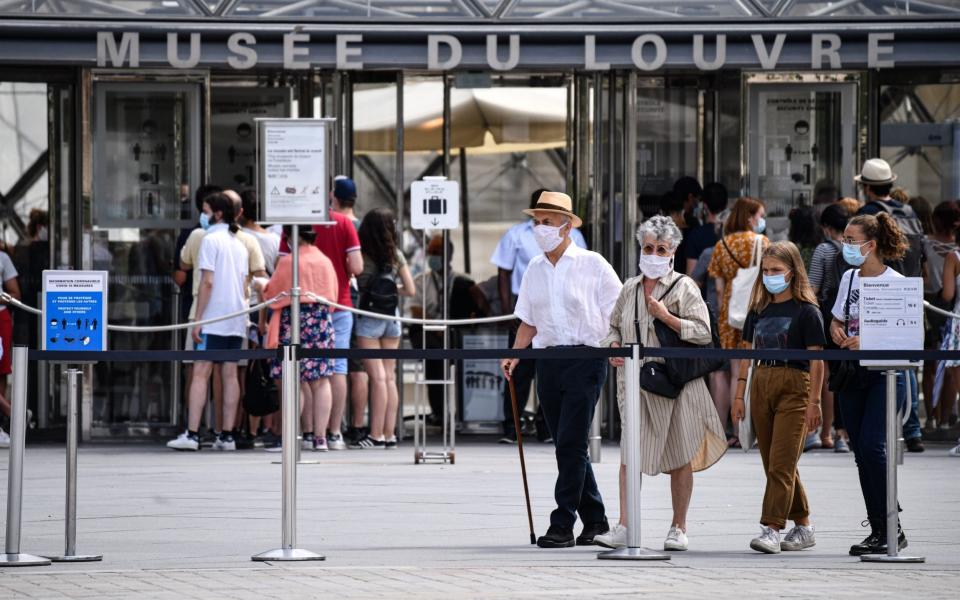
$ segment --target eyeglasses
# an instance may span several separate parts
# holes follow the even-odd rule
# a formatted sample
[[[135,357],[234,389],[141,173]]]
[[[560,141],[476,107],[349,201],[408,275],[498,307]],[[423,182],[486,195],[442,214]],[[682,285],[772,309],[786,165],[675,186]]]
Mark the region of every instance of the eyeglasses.
[[[651,255],[655,254],[659,256],[671,256],[671,250],[669,246],[665,245],[660,245],[646,244],[642,246],[642,253],[645,255]]]
[[[865,244],[870,242],[872,240],[856,240],[849,238],[844,237],[841,241],[845,244],[859,246],[865,245]]]

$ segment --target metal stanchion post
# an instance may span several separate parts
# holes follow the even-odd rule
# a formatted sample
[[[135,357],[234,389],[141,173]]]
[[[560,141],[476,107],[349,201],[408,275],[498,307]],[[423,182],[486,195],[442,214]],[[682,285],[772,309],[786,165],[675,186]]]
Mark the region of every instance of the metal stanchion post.
[[[886,472],[887,476],[886,487],[886,499],[887,513],[886,517],[887,541],[887,555],[861,555],[861,561],[868,562],[921,563],[925,562],[925,557],[900,555],[898,546],[899,528],[899,514],[897,472],[898,445],[902,430],[902,426],[897,407],[896,386],[897,370],[886,370]],[[905,383],[909,389],[910,384],[908,372],[904,371]]]
[[[296,548],[297,504],[297,462],[300,445],[298,435],[300,399],[299,366],[297,357],[300,340],[300,300],[299,277],[299,227],[293,224],[290,245],[292,261],[291,320],[291,344],[283,346],[282,383],[282,514],[282,547],[253,556],[251,560],[260,562],[273,561],[308,561],[325,560],[325,557],[308,550]]]
[[[63,377],[66,381],[67,415],[66,462],[65,538],[65,549],[63,555],[47,556],[52,562],[89,562],[102,560],[102,555],[77,555],[76,550],[76,494],[77,472],[77,453],[79,422],[79,389],[82,373],[81,369],[71,368],[63,373]]]
[[[589,445],[588,447],[591,463],[601,463],[602,451],[602,437],[601,432],[602,410],[602,399],[595,411],[594,419],[591,424],[589,438]]]
[[[28,367],[28,349],[24,346],[14,346],[13,351],[13,393],[11,397],[11,442],[9,450],[5,550],[0,557],[0,567],[31,566],[42,566],[51,564],[49,559],[20,552],[22,500],[23,464],[26,428],[26,414]]]
[[[639,431],[640,401],[639,379],[640,371],[640,346],[636,343],[632,347],[632,357],[625,360],[625,383],[626,393],[624,434],[626,438],[628,463],[626,476],[627,492],[627,547],[598,553],[598,559],[627,560],[670,560],[669,555],[652,551],[641,547],[641,473],[639,463],[640,448]]]

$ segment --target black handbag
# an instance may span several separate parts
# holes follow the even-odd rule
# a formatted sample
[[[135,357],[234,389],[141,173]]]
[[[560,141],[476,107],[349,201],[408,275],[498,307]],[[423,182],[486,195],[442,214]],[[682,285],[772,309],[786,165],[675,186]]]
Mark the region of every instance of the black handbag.
[[[680,389],[689,382],[724,368],[726,362],[721,358],[697,358],[675,358],[663,363],[665,375],[673,385]],[[720,343],[716,318],[710,310],[710,323],[712,340],[710,344],[703,346],[683,341],[677,333],[664,323],[658,320],[654,320],[654,328],[660,347],[685,348],[720,348]],[[659,300],[666,298],[679,281],[686,276],[679,276],[669,287]],[[638,283],[636,312],[639,316],[639,300],[640,288]],[[635,322],[638,340],[640,339],[639,320]]]
[[[671,399],[678,398],[684,386],[675,384],[669,377],[665,363],[655,362],[648,362],[641,365],[640,382],[640,387],[646,391],[664,397]]]
[[[251,416],[262,417],[273,413],[280,409],[279,397],[275,382],[270,376],[270,366],[267,359],[257,359],[249,362],[245,382],[245,391],[242,404],[245,411]]]
[[[853,360],[830,361],[830,374],[828,382],[828,389],[832,392],[838,392],[849,391],[862,388],[868,374],[867,370],[860,366],[859,361]],[[852,273],[851,275],[844,307],[844,332],[848,332],[849,314],[853,277]]]

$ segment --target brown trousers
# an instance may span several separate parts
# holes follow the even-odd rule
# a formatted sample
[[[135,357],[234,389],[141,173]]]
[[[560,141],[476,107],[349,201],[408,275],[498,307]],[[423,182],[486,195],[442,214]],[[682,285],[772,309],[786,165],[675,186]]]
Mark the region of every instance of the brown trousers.
[[[755,367],[752,383],[750,412],[767,480],[760,523],[776,529],[784,529],[788,520],[795,520],[809,516],[809,506],[798,472],[798,462],[803,450],[806,433],[805,417],[810,383],[809,373],[787,367]]]

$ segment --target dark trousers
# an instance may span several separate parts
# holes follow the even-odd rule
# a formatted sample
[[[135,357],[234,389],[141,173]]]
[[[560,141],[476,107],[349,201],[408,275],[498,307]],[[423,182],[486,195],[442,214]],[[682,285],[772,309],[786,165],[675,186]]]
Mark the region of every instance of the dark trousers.
[[[513,372],[513,378],[517,397],[518,407],[520,411],[521,427],[523,427],[523,416],[522,412],[528,398],[537,370],[535,360],[526,359],[519,361]],[[503,425],[505,435],[516,434],[513,416],[509,386],[505,385],[503,395],[503,404],[504,418]],[[542,406],[538,403],[535,416],[535,423],[538,438],[542,440],[547,438],[548,430],[545,420]]]
[[[554,441],[558,472],[555,490],[556,509],[551,513],[551,525],[572,529],[578,513],[583,524],[593,524],[605,519],[605,510],[588,455],[588,437],[599,395],[607,374],[606,360],[601,359],[536,360],[537,391],[546,422]]]
[[[843,422],[850,439],[850,444],[855,456],[862,491],[869,519],[885,522],[887,509],[886,504],[886,379],[885,374],[871,373],[868,377],[868,383],[864,389],[841,392],[839,405],[843,415]],[[905,403],[906,392],[904,372],[899,372],[897,378],[897,400],[898,410],[902,410]]]

